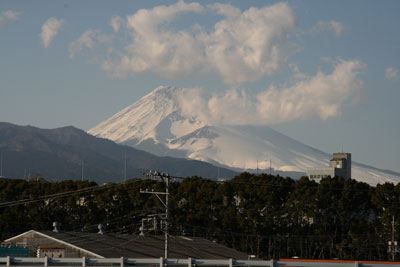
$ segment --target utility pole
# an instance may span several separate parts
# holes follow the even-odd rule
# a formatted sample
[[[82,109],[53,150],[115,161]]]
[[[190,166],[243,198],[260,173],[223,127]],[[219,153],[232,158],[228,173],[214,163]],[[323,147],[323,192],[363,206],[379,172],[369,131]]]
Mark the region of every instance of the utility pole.
[[[395,261],[395,255],[398,251],[397,244],[398,246],[397,241],[393,240],[395,239],[395,220],[393,215],[392,220],[392,236],[391,241],[388,241],[388,252],[391,253],[392,259],[392,261]]]
[[[166,196],[166,204],[165,206],[166,210],[165,231],[165,248],[164,257],[167,258],[168,258],[168,233],[169,227],[168,223],[169,221],[169,175],[164,181],[166,184],[166,192],[165,190]]]
[[[265,164],[264,171],[266,175],[268,172],[268,168],[267,159],[264,160],[264,166]]]
[[[169,185],[170,175],[166,173],[161,173],[157,171],[150,171],[149,173],[144,175],[154,179],[160,179],[165,183],[166,187],[165,192],[157,192],[151,191],[145,190],[147,191],[140,190],[140,193],[147,193],[156,195],[156,196],[164,206],[165,208],[166,215],[165,216],[165,239],[164,258],[167,259],[168,257],[168,233],[169,211]],[[163,200],[160,196],[161,195],[165,195],[165,203]]]
[[[257,176],[258,174],[258,159],[257,159],[256,172]]]
[[[127,158],[126,149],[125,147],[125,152],[124,167],[124,182],[126,182],[127,172]]]
[[[270,157],[270,175],[272,175],[272,161]]]
[[[0,167],[0,177],[3,177],[3,151],[1,151]]]

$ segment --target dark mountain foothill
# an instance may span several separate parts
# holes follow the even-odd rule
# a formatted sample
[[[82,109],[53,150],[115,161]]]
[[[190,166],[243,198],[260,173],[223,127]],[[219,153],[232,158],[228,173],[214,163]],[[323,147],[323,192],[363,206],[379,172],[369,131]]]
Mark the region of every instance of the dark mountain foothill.
[[[227,169],[217,167],[205,162],[167,157],[160,157],[126,146],[117,144],[109,140],[92,136],[84,131],[71,126],[53,129],[42,129],[30,126],[19,126],[8,123],[0,123],[0,150],[2,154],[2,176],[10,178],[18,178],[39,176],[51,181],[71,179],[75,180],[82,179],[82,171],[84,180],[90,180],[100,183],[122,181],[124,177],[124,167],[126,158],[126,178],[140,177],[149,170],[157,170],[184,177],[195,175],[212,179],[219,177],[231,178],[237,173]]]

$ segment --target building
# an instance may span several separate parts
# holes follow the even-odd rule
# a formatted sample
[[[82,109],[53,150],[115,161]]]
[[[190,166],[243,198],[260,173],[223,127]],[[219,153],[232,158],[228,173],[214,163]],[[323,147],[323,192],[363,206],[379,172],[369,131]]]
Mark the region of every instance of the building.
[[[347,180],[351,178],[351,153],[334,153],[332,159],[330,160],[329,167],[323,168],[311,168],[307,169],[307,175],[310,179],[318,182],[322,179],[328,177],[332,177],[339,176]]]
[[[128,258],[157,258],[164,257],[164,246],[165,242],[163,236],[144,236],[128,234],[109,234],[99,231],[99,233],[50,231],[41,231],[31,230],[3,241],[3,243],[12,246],[18,245],[29,249],[28,257],[42,257],[57,258],[61,257],[70,258],[117,258],[121,257]],[[248,255],[233,249],[205,239],[196,237],[174,236],[170,236],[168,245],[169,249],[168,254],[168,258],[183,258],[226,259],[230,258],[239,259],[247,259]]]

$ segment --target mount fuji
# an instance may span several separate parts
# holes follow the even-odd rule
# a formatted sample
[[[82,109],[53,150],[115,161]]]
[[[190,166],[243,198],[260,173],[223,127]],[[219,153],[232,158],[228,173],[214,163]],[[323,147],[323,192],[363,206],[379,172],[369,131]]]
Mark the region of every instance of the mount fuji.
[[[260,171],[277,173],[290,176],[294,178],[304,175],[307,168],[328,166],[331,155],[306,145],[280,133],[267,126],[255,126],[251,125],[239,126],[214,124],[209,122],[206,117],[201,115],[201,109],[198,114],[185,112],[189,93],[197,88],[182,88],[161,86],[139,100],[88,131],[88,133],[99,137],[106,138],[121,144],[125,144],[161,156],[170,156],[188,158],[207,162],[239,171],[260,169]],[[388,182],[396,183],[400,182],[400,174],[353,162],[352,171],[352,177],[357,180],[366,182],[371,185]]]

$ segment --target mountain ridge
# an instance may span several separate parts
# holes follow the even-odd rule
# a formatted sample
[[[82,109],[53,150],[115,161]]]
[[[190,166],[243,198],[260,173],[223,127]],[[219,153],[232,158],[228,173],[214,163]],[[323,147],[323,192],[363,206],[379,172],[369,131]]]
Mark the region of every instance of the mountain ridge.
[[[9,123],[0,123],[0,149],[3,155],[3,175],[11,178],[16,177],[24,177],[30,172],[51,179],[59,180],[70,179],[81,179],[82,169],[82,160],[84,167],[84,179],[89,179],[100,183],[122,181],[124,157],[126,154],[128,177],[141,177],[143,173],[151,169],[167,172],[173,175],[186,177],[195,175],[213,179],[217,178],[219,173],[224,177],[231,178],[237,174],[236,172],[215,166],[205,162],[168,157],[159,157],[144,151],[123,145],[117,144],[110,140],[92,136],[80,129],[70,126],[53,129],[45,129],[29,126],[20,126]]]
[[[129,145],[159,155],[171,155],[204,161],[229,167],[236,170],[246,170],[269,169],[270,162],[275,172],[294,172],[304,174],[307,168],[314,167],[327,167],[331,154],[322,151],[301,143],[267,126],[255,125],[214,125],[201,115],[202,109],[196,114],[186,112],[187,103],[193,103],[192,97],[202,93],[200,88],[185,88],[161,86],[88,131],[92,135],[110,139],[118,143]],[[374,185],[384,181],[396,182],[400,181],[400,174],[391,171],[386,172],[377,168],[354,162],[352,172],[354,178]],[[196,105],[200,107],[207,108],[207,105]]]

